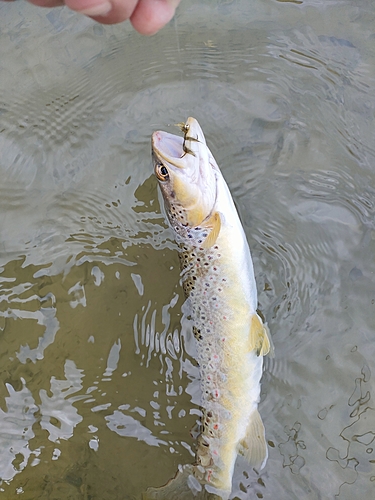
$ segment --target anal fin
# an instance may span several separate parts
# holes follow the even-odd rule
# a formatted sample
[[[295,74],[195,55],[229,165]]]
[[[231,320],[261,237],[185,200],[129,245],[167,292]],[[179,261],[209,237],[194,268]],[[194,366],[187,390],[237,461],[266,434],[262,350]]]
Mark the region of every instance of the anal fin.
[[[266,324],[265,326],[257,313],[254,313],[251,318],[250,331],[249,340],[250,342],[249,351],[256,350],[258,356],[264,356],[268,354],[272,357],[274,353],[273,352],[273,346],[269,330]]]
[[[265,429],[258,410],[254,410],[250,417],[250,420],[246,431],[246,435],[240,443],[239,449],[239,453],[244,456],[249,463],[251,465],[259,470],[263,468],[268,458],[268,451],[265,436]]]

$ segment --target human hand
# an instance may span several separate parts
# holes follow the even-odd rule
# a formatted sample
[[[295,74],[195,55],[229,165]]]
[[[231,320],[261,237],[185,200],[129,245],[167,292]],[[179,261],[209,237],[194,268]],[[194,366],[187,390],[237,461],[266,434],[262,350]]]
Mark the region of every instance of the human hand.
[[[85,15],[103,24],[115,24],[129,19],[135,29],[140,33],[146,35],[152,35],[158,31],[171,20],[180,1],[181,0],[27,0],[32,4],[43,7],[53,7],[65,5],[72,10]]]

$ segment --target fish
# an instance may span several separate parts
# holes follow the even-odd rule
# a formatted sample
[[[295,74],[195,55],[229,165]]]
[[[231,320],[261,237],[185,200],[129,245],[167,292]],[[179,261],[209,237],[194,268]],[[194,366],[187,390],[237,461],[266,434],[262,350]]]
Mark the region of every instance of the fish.
[[[195,463],[180,466],[175,477],[162,487],[147,489],[143,496],[144,500],[175,499],[228,499],[232,488],[233,469],[239,453],[258,471],[264,467],[268,455],[264,426],[258,410],[264,355],[273,354],[273,346],[268,328],[257,312],[257,291],[251,254],[244,231],[227,184],[207,144],[202,130],[197,120],[189,116],[185,123],[178,124],[184,136],[156,130],[152,135],[152,153],[154,170],[164,202],[165,213],[177,244],[180,262],[182,286],[191,312],[200,378],[202,416],[199,435],[197,439]]]

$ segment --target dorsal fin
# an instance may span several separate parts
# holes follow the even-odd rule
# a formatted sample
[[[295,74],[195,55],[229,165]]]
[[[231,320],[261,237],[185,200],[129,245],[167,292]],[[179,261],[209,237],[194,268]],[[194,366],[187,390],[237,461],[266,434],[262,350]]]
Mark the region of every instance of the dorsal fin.
[[[209,234],[202,245],[203,248],[207,249],[211,247],[215,244],[220,232],[221,226],[221,220],[219,212],[214,212],[211,216],[202,226],[207,228],[211,228],[211,230]]]
[[[272,357],[273,355],[273,347],[268,326],[264,325],[261,319],[258,314],[254,313],[251,318],[250,331],[249,339],[250,347],[249,351],[256,350],[258,356],[264,356],[268,354]]]
[[[266,461],[268,456],[268,452],[265,437],[265,429],[258,410],[257,409],[251,414],[245,437],[241,440],[238,452],[245,457],[249,463],[251,465],[260,470],[264,467]]]

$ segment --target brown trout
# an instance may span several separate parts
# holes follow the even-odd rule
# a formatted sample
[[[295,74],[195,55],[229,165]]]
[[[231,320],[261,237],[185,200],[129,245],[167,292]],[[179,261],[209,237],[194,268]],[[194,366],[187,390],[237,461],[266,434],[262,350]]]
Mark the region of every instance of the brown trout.
[[[201,433],[198,438],[195,464],[182,466],[175,477],[162,488],[149,488],[143,496],[147,499],[161,499],[228,498],[232,488],[232,477],[237,454],[242,454],[253,467],[261,469],[267,460],[267,450],[264,427],[258,409],[263,358],[272,349],[268,330],[257,313],[257,293],[251,256],[244,232],[227,185],[213,156],[208,148],[201,128],[195,118],[188,118],[185,124],[180,124],[183,138],[160,130],[152,134],[152,148],[154,169],[164,200],[166,214],[179,249],[182,286],[190,303],[200,376],[202,399]]]

